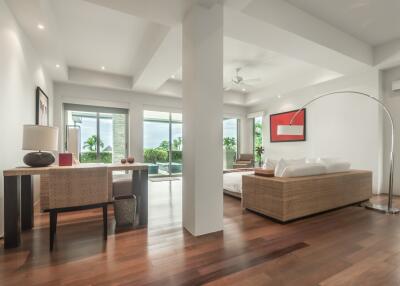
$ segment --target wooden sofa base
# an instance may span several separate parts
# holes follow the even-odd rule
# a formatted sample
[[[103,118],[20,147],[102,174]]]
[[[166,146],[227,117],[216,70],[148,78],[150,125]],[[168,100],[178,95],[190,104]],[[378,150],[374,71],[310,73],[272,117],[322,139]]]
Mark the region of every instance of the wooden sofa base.
[[[304,219],[305,219],[317,216],[323,214],[331,212],[352,206],[362,207],[362,204],[369,201],[370,200],[364,200],[358,202],[349,204],[344,206],[342,206],[324,211],[323,211],[316,213],[307,215],[302,217],[294,218],[289,220],[283,221],[273,217],[271,217],[260,212],[246,208],[245,210],[250,212],[255,213],[271,220],[274,222],[284,225],[287,224]]]
[[[346,206],[362,202],[368,200],[372,194],[372,172],[366,171],[351,170],[347,172],[323,175],[291,178],[265,177],[253,175],[243,175],[242,207],[272,218],[281,222],[288,222],[297,219]]]

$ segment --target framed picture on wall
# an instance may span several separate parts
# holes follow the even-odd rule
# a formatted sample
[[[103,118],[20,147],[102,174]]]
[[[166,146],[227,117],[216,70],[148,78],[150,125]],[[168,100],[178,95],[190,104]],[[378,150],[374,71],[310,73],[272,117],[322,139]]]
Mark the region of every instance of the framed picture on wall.
[[[270,115],[270,143],[277,142],[289,142],[302,141],[306,141],[306,109],[302,109],[298,115],[294,118],[293,125],[299,125],[303,126],[303,135],[278,135],[277,133],[278,125],[289,125],[291,120],[295,114],[299,110],[294,110],[281,113],[273,114]]]
[[[36,90],[36,122],[34,122],[38,125],[42,125],[47,126],[49,125],[49,100],[47,96],[44,92],[40,87],[37,87]]]

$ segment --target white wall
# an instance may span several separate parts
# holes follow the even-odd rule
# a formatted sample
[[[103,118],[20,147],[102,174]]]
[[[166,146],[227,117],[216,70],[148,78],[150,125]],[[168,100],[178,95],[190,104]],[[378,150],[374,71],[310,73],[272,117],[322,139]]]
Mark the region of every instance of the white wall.
[[[400,91],[392,91],[391,85],[394,80],[400,80],[400,66],[384,71],[382,75],[383,87],[383,98],[385,103],[389,108],[391,112],[394,122],[395,132],[395,147],[394,151],[395,157],[394,188],[394,192],[396,195],[400,195],[400,151],[399,147],[400,137]],[[390,144],[391,136],[390,125],[386,120],[384,127],[384,158],[388,158],[390,150]],[[388,182],[386,178],[389,176],[389,171],[388,160],[383,166],[384,181],[383,182],[384,190],[386,191],[388,187]]]
[[[46,93],[49,97],[50,105],[50,122],[52,122],[52,106],[53,102],[52,91],[52,84],[43,70],[37,55],[35,51],[27,38],[22,32],[15,20],[4,0],[0,0],[0,111],[0,116],[2,140],[0,140],[0,150],[2,150],[0,158],[0,170],[14,167],[22,164],[22,160],[24,153],[21,149],[22,145],[22,124],[35,124],[35,92],[36,86],[40,86]],[[3,224],[3,205],[4,201],[3,176],[0,176],[0,236],[3,236],[4,225]]]
[[[307,137],[305,142],[295,142],[271,143],[269,135],[269,114],[293,110],[299,108],[308,101],[318,95],[328,92],[344,90],[351,90],[365,92],[379,98],[380,94],[380,75],[378,70],[355,76],[344,77],[320,84],[305,88],[283,95],[280,99],[276,97],[263,105],[250,108],[249,112],[265,110],[267,114],[263,121],[265,127],[263,133],[266,156],[274,159],[285,158],[320,157],[338,157],[348,160],[352,163],[352,168],[372,170],[374,174],[374,192],[379,192],[381,188],[382,168],[382,113],[379,105],[367,98],[348,94],[330,96],[315,102],[307,108],[306,120],[307,124]]]
[[[54,111],[54,126],[63,127],[63,120],[62,103],[68,103],[125,108],[130,110],[129,129],[130,136],[129,153],[135,157],[137,161],[143,161],[143,110],[175,111],[182,112],[182,99],[174,97],[160,96],[129,91],[95,87],[59,82],[54,82],[54,89],[55,102]],[[224,105],[224,115],[228,117],[233,117],[241,119],[241,138],[245,138],[248,133],[247,126],[245,122],[246,108],[232,105]],[[241,145],[241,153],[248,147],[245,139]],[[63,145],[63,135],[61,131],[59,143],[61,150]]]

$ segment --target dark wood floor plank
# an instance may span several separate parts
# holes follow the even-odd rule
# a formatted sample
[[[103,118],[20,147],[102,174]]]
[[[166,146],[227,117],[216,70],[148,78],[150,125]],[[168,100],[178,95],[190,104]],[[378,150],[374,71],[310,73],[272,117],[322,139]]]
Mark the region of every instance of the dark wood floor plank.
[[[59,218],[55,248],[51,254],[48,250],[48,215],[35,212],[35,229],[22,233],[22,247],[8,250],[0,249],[0,285],[202,285],[328,285],[399,285],[400,255],[400,216],[388,216],[356,207],[348,207],[284,225],[278,224],[262,216],[241,209],[239,200],[224,196],[224,232],[194,238],[182,228],[181,211],[181,182],[169,182],[149,183],[149,225],[147,229],[129,230],[116,233],[112,207],[109,211],[108,242],[102,240],[102,212],[94,210],[61,214]],[[374,201],[381,201],[386,197],[375,197]],[[400,199],[394,201],[399,205]]]

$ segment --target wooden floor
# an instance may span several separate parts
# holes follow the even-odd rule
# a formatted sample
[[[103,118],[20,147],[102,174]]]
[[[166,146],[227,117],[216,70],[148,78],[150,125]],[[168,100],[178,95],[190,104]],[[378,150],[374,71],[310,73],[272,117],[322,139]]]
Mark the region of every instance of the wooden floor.
[[[349,207],[284,225],[277,224],[266,218],[247,211],[242,213],[239,200],[224,196],[224,232],[195,238],[181,228],[181,181],[149,183],[150,209],[148,229],[130,230],[115,235],[111,209],[109,215],[109,239],[105,244],[102,239],[101,211],[90,211],[60,214],[55,249],[51,254],[48,250],[48,215],[36,214],[34,230],[23,234],[23,245],[17,249],[4,251],[0,241],[0,285],[181,285],[297,285],[336,285],[400,285],[400,217],[381,214],[358,207]]]

